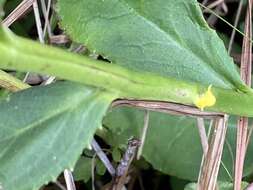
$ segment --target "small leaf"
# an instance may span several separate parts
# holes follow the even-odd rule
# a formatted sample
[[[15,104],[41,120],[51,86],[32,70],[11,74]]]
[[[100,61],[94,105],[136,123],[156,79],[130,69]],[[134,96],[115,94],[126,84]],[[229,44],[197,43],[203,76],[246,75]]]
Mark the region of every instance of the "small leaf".
[[[84,180],[82,181],[86,182],[91,178],[92,168],[92,159],[90,158],[85,157],[81,156],[77,162],[75,166],[74,173],[73,171],[74,180],[77,181]]]
[[[103,175],[105,174],[106,170],[106,168],[102,161],[98,159],[96,163],[96,170],[97,174],[102,176]]]
[[[88,146],[97,128],[101,125],[101,121],[114,96],[102,90],[96,89],[78,84],[67,82],[60,82],[44,87],[37,87],[19,92],[10,96],[0,103],[0,182],[5,190],[21,190],[37,190],[40,186],[56,179],[59,174],[66,168],[73,170],[75,164],[83,149]]]
[[[117,148],[113,148],[112,155],[113,159],[115,162],[119,162],[121,159],[121,153],[119,149]]]

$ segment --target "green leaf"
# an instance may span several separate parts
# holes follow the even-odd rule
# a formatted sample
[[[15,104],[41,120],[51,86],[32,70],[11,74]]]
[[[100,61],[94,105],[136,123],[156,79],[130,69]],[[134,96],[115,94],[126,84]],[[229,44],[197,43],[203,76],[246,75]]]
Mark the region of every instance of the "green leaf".
[[[86,182],[91,178],[92,168],[92,158],[89,158],[81,156],[77,162],[75,166],[75,168],[73,174],[74,180],[77,181],[84,180],[82,181]]]
[[[219,190],[233,190],[234,188],[233,189],[233,184],[228,182],[218,181],[218,184]],[[191,183],[187,185],[186,186],[184,189],[185,190],[197,190],[197,184],[195,183]],[[242,182],[241,187],[241,189],[245,189],[247,187],[248,183],[246,182]]]
[[[202,150],[197,125],[196,119],[183,116],[173,116],[161,113],[154,112],[150,112],[149,126],[142,156],[155,167],[154,168],[165,173],[179,178],[193,181],[197,181],[202,155]],[[115,147],[124,148],[127,141],[131,136],[140,137],[143,126],[144,111],[138,110],[131,108],[116,108],[106,116],[103,122],[106,129],[98,133],[106,142]],[[235,157],[236,144],[235,140],[236,136],[236,118],[231,118],[229,121],[226,142],[224,146],[222,161],[224,165],[220,167],[219,178],[221,180],[228,180],[230,181],[233,176],[233,168]],[[252,165],[253,160],[252,156],[253,144],[252,140],[249,145],[248,151],[245,162],[244,176],[248,175],[253,172],[251,165]]]
[[[99,159],[98,158],[96,165],[96,170],[97,174],[103,176],[105,174],[106,170],[106,168],[102,161]]]
[[[197,1],[195,0],[135,0],[82,0],[62,0],[58,2],[58,11],[62,19],[62,26],[73,39],[78,42],[84,43],[87,47],[115,63],[134,70],[141,71],[146,71],[187,81],[195,82],[206,85],[212,84],[214,86],[231,89],[232,88],[244,91],[246,87],[241,80],[239,75],[232,60],[228,55],[222,41],[213,30],[208,27],[203,17]],[[69,11],[70,6],[76,11]]]
[[[88,146],[97,127],[101,126],[101,121],[114,96],[106,91],[68,82],[60,82],[44,87],[37,87],[19,92],[10,96],[0,103],[0,182],[3,189],[8,190],[24,190],[36,190],[42,185],[54,180],[66,168],[73,170],[75,164],[83,149]]]
[[[115,162],[119,162],[121,159],[121,153],[119,149],[117,148],[113,148],[112,155],[112,157]]]
[[[183,180],[176,177],[170,176],[170,185],[172,190],[184,190],[184,187],[189,183],[191,182],[189,181]]]

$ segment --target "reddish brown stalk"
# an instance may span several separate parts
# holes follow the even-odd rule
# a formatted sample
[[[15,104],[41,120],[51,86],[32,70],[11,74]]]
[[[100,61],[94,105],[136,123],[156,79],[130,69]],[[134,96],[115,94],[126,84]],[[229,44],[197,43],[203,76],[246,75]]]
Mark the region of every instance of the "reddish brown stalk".
[[[251,72],[252,56],[251,52],[252,50],[252,46],[251,41],[247,40],[252,38],[252,20],[251,22],[252,17],[251,13],[252,9],[252,0],[248,0],[248,7],[247,14],[245,20],[245,31],[244,29],[245,35],[243,41],[242,53],[241,62],[241,77],[245,82],[248,86],[251,86]],[[241,188],[241,182],[243,175],[243,168],[247,145],[247,134],[248,122],[248,118],[242,117],[240,117],[238,121],[237,130],[237,141],[236,154],[235,169],[234,190],[240,190]]]

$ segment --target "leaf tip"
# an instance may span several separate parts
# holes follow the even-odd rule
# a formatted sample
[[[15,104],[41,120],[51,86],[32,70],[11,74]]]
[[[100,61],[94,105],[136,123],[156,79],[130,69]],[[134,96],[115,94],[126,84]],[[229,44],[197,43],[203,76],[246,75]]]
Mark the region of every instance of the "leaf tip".
[[[205,107],[209,107],[213,106],[216,102],[216,98],[212,92],[211,87],[212,89],[212,85],[209,85],[207,91],[206,91],[198,97],[196,101],[195,100],[195,105],[203,111]]]

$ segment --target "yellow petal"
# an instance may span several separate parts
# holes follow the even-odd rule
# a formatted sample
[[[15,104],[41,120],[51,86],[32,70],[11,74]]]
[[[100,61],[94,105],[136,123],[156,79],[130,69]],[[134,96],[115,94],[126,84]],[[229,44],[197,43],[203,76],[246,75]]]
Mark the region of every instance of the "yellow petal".
[[[216,101],[216,99],[211,90],[212,86],[213,85],[210,85],[207,90],[206,92],[201,95],[200,96],[195,102],[195,105],[202,110],[206,107],[210,107],[214,105]]]

